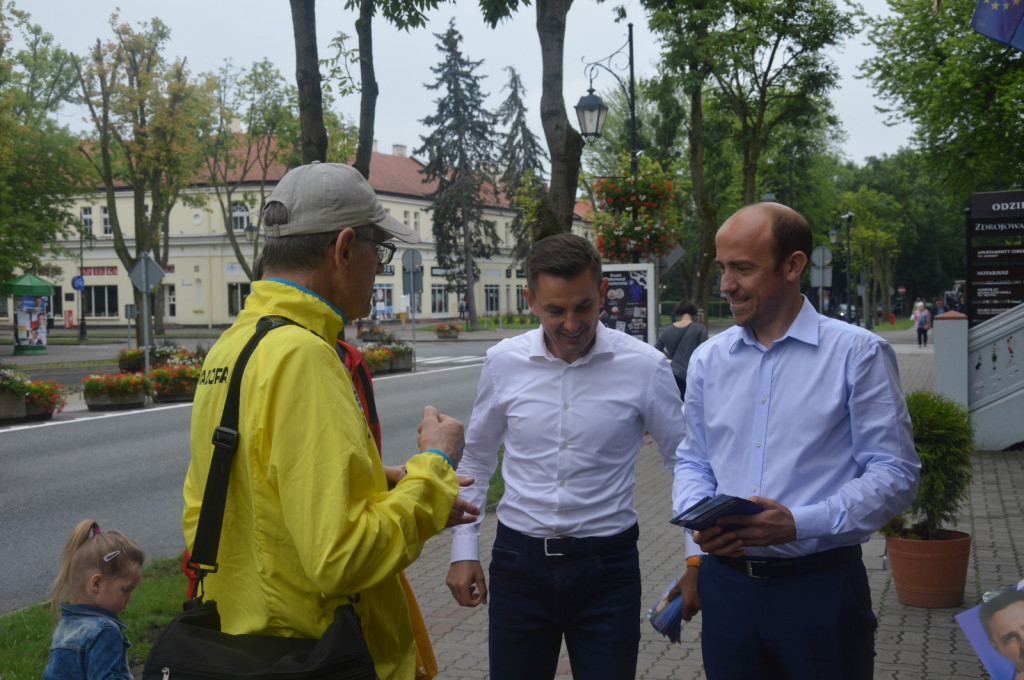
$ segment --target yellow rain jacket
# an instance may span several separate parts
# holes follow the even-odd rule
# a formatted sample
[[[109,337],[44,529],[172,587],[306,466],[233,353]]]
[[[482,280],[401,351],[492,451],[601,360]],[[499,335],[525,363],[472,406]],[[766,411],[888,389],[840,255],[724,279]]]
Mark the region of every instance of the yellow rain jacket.
[[[279,327],[266,335],[244,368],[239,413],[239,446],[233,461],[218,555],[219,571],[205,577],[205,598],[217,600],[224,632],[319,638],[333,618],[334,609],[356,593],[365,638],[381,680],[414,678],[416,653],[408,605],[398,573],[418,557],[426,540],[443,528],[458,492],[457,477],[445,459],[433,453],[416,454],[407,461],[407,476],[389,492],[374,441],[355,396],[352,383],[332,345],[345,324],[339,311],[318,296],[286,281],[256,281],[237,320],[212,347],[204,363],[192,411],[190,463],[184,485],[183,528],[187,547],[193,543],[212,453],[212,433],[219,424],[234,363],[262,316],[278,314],[304,326]]]

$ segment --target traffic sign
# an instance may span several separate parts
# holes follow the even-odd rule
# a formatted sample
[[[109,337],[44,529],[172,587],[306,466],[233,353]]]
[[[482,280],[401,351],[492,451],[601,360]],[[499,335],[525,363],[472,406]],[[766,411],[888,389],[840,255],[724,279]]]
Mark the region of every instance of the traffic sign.
[[[897,291],[899,295],[905,295],[906,293],[906,287],[902,285],[898,286]]]
[[[151,293],[159,284],[165,274],[164,270],[151,258],[147,252],[144,251],[130,272],[129,276],[136,289],[145,294]]]
[[[85,285],[84,282],[84,276],[78,275],[73,277],[72,281],[72,285],[73,289],[79,291],[84,290]]]

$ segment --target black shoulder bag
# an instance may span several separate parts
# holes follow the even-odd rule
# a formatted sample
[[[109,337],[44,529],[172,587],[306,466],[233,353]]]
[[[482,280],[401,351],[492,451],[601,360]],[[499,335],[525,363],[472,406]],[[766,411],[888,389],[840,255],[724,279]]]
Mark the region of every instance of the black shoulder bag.
[[[327,680],[374,680],[377,676],[353,604],[337,607],[332,622],[319,640],[258,635],[232,635],[221,632],[216,600],[202,601],[202,578],[217,571],[217,554],[232,459],[238,444],[238,426],[241,379],[245,365],[261,339],[269,330],[295,322],[277,315],[260,318],[255,332],[238,357],[231,375],[226,402],[220,424],[213,436],[214,451],[199,518],[194,547],[189,565],[198,574],[197,595],[184,603],[183,612],[171,621],[156,640],[146,660],[143,680],[208,680],[213,677],[228,680]]]

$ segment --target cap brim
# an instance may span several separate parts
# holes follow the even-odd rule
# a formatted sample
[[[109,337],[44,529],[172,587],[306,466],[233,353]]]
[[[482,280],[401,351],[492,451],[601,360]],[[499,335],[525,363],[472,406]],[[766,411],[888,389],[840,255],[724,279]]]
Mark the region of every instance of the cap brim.
[[[415,232],[413,228],[405,224],[389,215],[385,214],[384,219],[375,223],[375,226],[386,232],[390,237],[405,243],[414,244],[420,241],[419,235]]]

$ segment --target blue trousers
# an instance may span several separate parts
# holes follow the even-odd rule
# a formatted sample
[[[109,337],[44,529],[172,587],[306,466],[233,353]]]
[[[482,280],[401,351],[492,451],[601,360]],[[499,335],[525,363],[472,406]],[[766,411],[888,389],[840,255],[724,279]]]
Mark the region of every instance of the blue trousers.
[[[871,596],[865,568],[861,560],[855,560],[818,572],[791,577],[756,579],[724,565],[712,557],[704,561],[699,573],[698,588],[702,606],[702,654],[708,680],[759,679],[817,680],[823,678],[857,680],[869,680],[873,677],[874,637],[877,621],[871,609]]]
[[[541,680],[554,677],[564,634],[574,677],[589,680],[631,680],[635,678],[640,632],[641,584],[635,533],[631,544],[612,551],[562,557],[548,557],[527,549],[503,527],[499,527],[489,569],[489,636],[490,676],[492,680]]]

